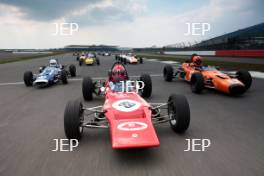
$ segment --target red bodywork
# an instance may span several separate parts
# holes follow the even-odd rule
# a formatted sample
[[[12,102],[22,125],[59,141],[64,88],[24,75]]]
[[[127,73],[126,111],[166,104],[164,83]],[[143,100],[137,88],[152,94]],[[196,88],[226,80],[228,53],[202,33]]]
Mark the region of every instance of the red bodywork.
[[[160,144],[154,128],[152,122],[150,105],[138,94],[134,91],[130,92],[115,92],[110,89],[109,82],[107,82],[105,88],[105,101],[103,106],[103,110],[107,119],[109,123],[110,130],[111,136],[112,148],[131,148],[152,147],[159,146]],[[109,80],[113,79],[110,76]]]

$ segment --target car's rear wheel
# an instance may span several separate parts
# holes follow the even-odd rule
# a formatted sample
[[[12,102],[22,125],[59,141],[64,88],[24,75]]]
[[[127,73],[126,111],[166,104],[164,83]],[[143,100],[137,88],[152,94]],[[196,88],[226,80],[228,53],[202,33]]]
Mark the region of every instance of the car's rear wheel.
[[[85,100],[90,101],[93,99],[94,85],[92,79],[89,77],[84,77],[83,79],[82,86],[82,90],[83,96]]]
[[[140,92],[142,97],[147,98],[149,98],[151,96],[152,92],[152,81],[150,75],[146,74],[142,74],[140,77],[140,82],[141,80],[144,84],[144,87],[143,88]]]
[[[76,69],[75,65],[71,64],[69,67],[69,71],[71,76],[74,77],[76,76]]]
[[[165,81],[171,82],[173,78],[173,71],[174,73],[173,68],[171,65],[165,65],[165,66],[163,70],[163,76]]]
[[[99,58],[96,58],[96,61],[97,65],[100,65],[100,62]]]
[[[139,63],[142,64],[143,64],[143,58],[141,56],[139,59]]]
[[[79,66],[82,66],[83,62],[84,61],[79,60]]]
[[[197,72],[198,73],[193,73],[191,77],[190,86],[191,84],[191,89],[193,93],[197,93],[198,94],[202,92],[204,88],[204,80],[202,74]]]
[[[239,71],[235,74],[237,75],[237,79],[242,82],[245,86],[246,90],[250,88],[252,83],[252,79],[251,74],[247,71]]]
[[[33,73],[30,71],[26,71],[24,74],[24,82],[26,86],[32,86],[33,84]]]
[[[186,131],[188,129],[190,122],[190,110],[188,102],[185,96],[181,95],[173,94],[169,97],[168,102],[168,115],[170,119],[169,124],[170,122],[171,127],[174,131],[178,133],[182,133]]]
[[[69,101],[66,106],[64,113],[64,128],[65,134],[68,139],[77,139],[77,140],[81,139],[83,130],[82,123],[84,118],[83,113],[82,103],[78,100],[73,100],[75,101]]]
[[[67,72],[64,70],[62,70],[61,73],[61,80],[63,84],[67,84],[68,82],[67,76]]]

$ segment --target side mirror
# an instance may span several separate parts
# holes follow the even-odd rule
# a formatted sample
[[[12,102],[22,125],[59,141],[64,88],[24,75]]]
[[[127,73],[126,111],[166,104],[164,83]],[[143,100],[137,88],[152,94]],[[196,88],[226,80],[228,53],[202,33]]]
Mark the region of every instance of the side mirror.
[[[43,70],[43,67],[39,67],[39,72],[40,74]]]

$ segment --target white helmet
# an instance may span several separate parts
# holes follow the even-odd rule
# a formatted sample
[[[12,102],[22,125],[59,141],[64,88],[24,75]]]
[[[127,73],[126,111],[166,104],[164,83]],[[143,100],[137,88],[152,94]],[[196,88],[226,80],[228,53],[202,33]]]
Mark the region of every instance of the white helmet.
[[[56,67],[57,65],[57,61],[55,59],[51,59],[49,62],[49,66],[52,67]]]

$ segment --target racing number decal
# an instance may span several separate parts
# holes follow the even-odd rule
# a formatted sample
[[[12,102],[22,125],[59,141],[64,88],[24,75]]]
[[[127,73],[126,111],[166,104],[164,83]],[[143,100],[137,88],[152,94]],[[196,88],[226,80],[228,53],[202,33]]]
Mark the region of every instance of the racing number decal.
[[[126,112],[130,112],[135,110],[139,108],[140,107],[140,103],[136,101],[132,100],[119,100],[112,104],[112,107],[120,111]]]
[[[142,122],[122,122],[124,123],[120,123],[117,127],[119,130],[124,131],[137,131],[146,129],[148,126],[146,123]]]

